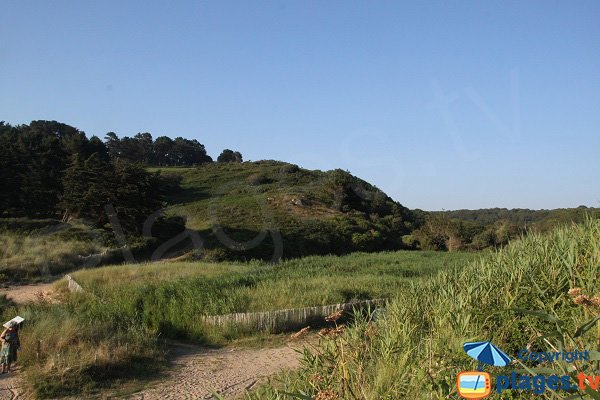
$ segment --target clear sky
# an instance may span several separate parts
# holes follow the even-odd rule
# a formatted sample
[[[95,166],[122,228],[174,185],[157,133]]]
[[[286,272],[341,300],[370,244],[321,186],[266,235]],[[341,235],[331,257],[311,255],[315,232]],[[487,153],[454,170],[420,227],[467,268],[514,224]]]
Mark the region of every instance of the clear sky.
[[[8,1],[0,5],[0,119],[17,125],[36,119],[53,119],[73,125],[91,135],[103,136],[110,130],[127,137],[139,132],[199,139],[214,159],[224,147],[241,151],[246,160],[275,159],[292,162],[311,169],[343,168],[373,183],[408,207],[433,210],[495,207],[550,208],[600,204],[600,1],[392,1],[175,1]]]

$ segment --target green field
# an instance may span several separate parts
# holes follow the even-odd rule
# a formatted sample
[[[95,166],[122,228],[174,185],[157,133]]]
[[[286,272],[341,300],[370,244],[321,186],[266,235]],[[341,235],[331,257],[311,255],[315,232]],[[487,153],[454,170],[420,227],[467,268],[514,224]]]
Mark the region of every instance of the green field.
[[[106,267],[74,273],[73,277],[94,296],[103,301],[112,301],[123,303],[123,299],[154,299],[153,312],[171,313],[165,307],[175,306],[183,321],[198,315],[212,315],[239,312],[265,311],[289,308],[332,304],[357,300],[393,297],[411,281],[417,278],[428,277],[441,270],[464,264],[480,256],[473,253],[452,253],[401,251],[378,253],[356,253],[345,256],[315,256],[290,260],[274,265],[260,262],[242,263],[202,263],[178,262]],[[179,306],[190,307],[189,311]]]
[[[78,272],[72,275],[87,291],[82,294],[67,294],[64,281],[58,284],[58,289],[65,294],[61,304],[41,304],[19,307],[3,304],[4,318],[17,313],[29,321],[24,333],[22,361],[26,367],[28,380],[40,397],[50,397],[61,394],[90,392],[143,376],[149,376],[164,366],[164,339],[188,340],[209,345],[222,345],[242,336],[255,333],[244,330],[211,328],[203,325],[199,316],[233,312],[260,311],[337,303],[357,299],[396,297],[410,287],[411,282],[426,280],[440,271],[461,267],[480,256],[472,253],[453,253],[401,251],[386,253],[360,253],[344,256],[317,256],[285,261],[277,265],[259,262],[243,263],[201,263],[173,262],[106,267]],[[39,360],[35,353],[38,339],[42,341],[42,356]]]

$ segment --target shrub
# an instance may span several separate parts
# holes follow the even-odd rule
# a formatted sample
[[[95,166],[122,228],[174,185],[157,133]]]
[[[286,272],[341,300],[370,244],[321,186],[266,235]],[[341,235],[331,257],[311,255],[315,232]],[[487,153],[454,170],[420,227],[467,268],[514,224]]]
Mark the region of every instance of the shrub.
[[[286,164],[280,168],[280,172],[284,174],[291,174],[295,173],[299,171],[299,169],[298,165],[292,164]]]
[[[251,185],[258,185],[267,184],[272,182],[272,180],[263,174],[251,174],[253,175],[249,175],[246,179],[246,182]]]

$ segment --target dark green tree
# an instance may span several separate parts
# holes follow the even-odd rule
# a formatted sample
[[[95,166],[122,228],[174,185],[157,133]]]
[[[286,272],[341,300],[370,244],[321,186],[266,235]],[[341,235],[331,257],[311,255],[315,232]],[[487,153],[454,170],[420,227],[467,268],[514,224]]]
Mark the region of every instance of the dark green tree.
[[[108,221],[104,206],[114,203],[117,199],[115,173],[114,166],[99,153],[95,153],[83,161],[78,155],[74,156],[70,165],[65,174],[64,181],[64,192],[61,201],[61,205],[64,211],[64,218],[68,219],[72,217],[90,220],[96,226],[104,226]]]
[[[217,161],[221,163],[236,162],[240,163],[244,160],[242,160],[242,155],[241,153],[237,151],[233,151],[229,149],[226,149],[218,156]]]
[[[154,144],[152,136],[150,133],[146,132],[147,133],[139,133],[132,138],[136,141],[137,149],[136,156],[137,154],[137,159],[130,161],[139,162],[149,166],[153,151],[153,144]]]
[[[206,154],[205,147],[196,140],[191,140],[178,137],[173,141],[172,154],[172,162],[176,165],[197,165],[212,162],[212,158]]]
[[[119,159],[121,151],[120,146],[120,140],[115,132],[108,132],[105,136],[105,143],[108,150],[109,156],[114,159]]]
[[[106,136],[106,144],[111,158],[118,160],[124,160],[136,163],[141,163],[145,165],[170,166],[186,166],[197,165],[212,162],[212,158],[207,155],[204,145],[195,140],[191,140],[178,137],[174,140],[164,136],[158,138],[154,142],[150,133],[138,133],[134,138],[126,137],[120,138],[113,132],[109,132]]]
[[[20,175],[18,192],[20,205],[23,213],[31,217],[48,216],[54,212],[62,191],[62,174],[65,167],[65,153],[58,134],[36,129],[32,130],[22,128],[17,141],[15,151],[15,167]]]
[[[18,138],[16,129],[2,121],[0,124],[0,209],[0,215],[12,209],[19,208],[19,192],[21,175],[16,166],[16,153],[15,144]]]
[[[161,136],[155,140],[153,145],[151,163],[158,166],[165,166],[174,165],[173,154],[172,154],[174,143],[172,139],[165,136]]]
[[[109,161],[109,155],[107,147],[101,139],[96,136],[92,136],[85,147],[84,157],[88,157],[96,153],[99,157],[105,161]]]
[[[150,173],[140,164],[119,161],[115,163],[115,174],[117,179],[115,183],[115,199],[113,205],[124,229],[130,232],[141,233],[144,221],[153,213],[165,206],[164,205],[161,189],[161,180],[158,173]]]

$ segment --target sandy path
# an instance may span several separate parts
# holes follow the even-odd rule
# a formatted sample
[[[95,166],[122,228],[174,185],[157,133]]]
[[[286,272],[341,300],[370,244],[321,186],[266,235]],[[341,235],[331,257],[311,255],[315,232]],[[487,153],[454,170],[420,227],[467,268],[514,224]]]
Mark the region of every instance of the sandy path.
[[[213,392],[221,394],[227,399],[239,397],[244,394],[245,390],[251,390],[262,382],[268,377],[284,370],[298,368],[301,355],[294,349],[301,349],[305,342],[297,341],[282,347],[257,349],[209,349],[193,346],[179,344],[173,348],[171,356],[171,365],[170,370],[164,378],[153,386],[136,394],[126,397],[131,400],[146,400],[213,399]],[[23,400],[27,397],[22,391],[18,368],[9,375],[0,375],[0,400]]]
[[[25,399],[22,395],[21,388],[21,382],[18,376],[18,371],[14,371],[9,374],[0,374],[0,400],[10,400]]]
[[[209,350],[188,346],[178,346],[175,350],[172,369],[164,380],[155,386],[127,398],[132,400],[211,399],[215,391],[228,399],[238,397],[244,393],[246,389],[252,389],[262,382],[269,376],[286,369],[293,369],[299,366],[300,355],[295,349],[301,349],[303,345],[300,341],[277,348],[249,349],[227,349]]]
[[[0,294],[5,294],[11,300],[16,303],[21,304],[38,301],[40,299],[40,295],[47,299],[51,295],[53,283],[46,283],[44,284],[34,284],[19,286],[15,286],[8,288],[0,288]]]

